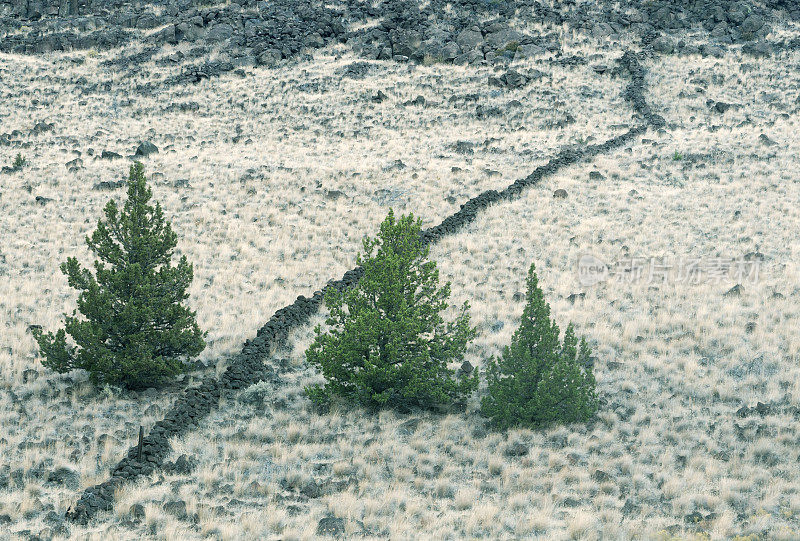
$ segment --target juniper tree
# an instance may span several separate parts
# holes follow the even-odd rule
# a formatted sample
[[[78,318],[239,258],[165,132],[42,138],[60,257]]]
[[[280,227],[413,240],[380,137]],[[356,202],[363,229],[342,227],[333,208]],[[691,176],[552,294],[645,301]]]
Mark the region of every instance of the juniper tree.
[[[55,332],[34,331],[45,366],[59,372],[81,369],[88,370],[92,382],[113,384],[135,389],[161,385],[185,369],[187,359],[200,353],[205,347],[204,337],[195,320],[195,313],[181,304],[188,298],[187,289],[193,277],[193,267],[183,255],[175,266],[171,264],[177,237],[164,217],[160,204],[149,205],[153,193],[147,186],[142,164],[137,162],[130,169],[126,202],[122,211],[112,199],[104,208],[105,220],[101,218],[93,235],[84,239],[98,259],[94,263],[94,276],[88,269],[82,268],[74,256],[60,266],[71,287],[80,291],[76,309],[71,316],[65,315],[65,327]],[[75,344],[67,344],[67,333]]]
[[[357,261],[365,271],[357,285],[345,292],[329,288],[324,299],[331,312],[326,322],[331,328],[324,334],[317,325],[315,340],[305,354],[309,363],[320,368],[326,380],[325,385],[308,388],[306,392],[315,402],[322,403],[336,395],[372,408],[391,407],[402,409],[413,407],[427,408],[461,402],[477,387],[477,376],[456,375],[447,364],[462,361],[468,342],[475,337],[475,329],[469,325],[469,303],[465,302],[455,320],[445,323],[440,313],[447,308],[450,291],[450,282],[438,288],[439,277],[435,262],[426,261],[430,251],[420,238],[421,222],[410,214],[396,220],[391,209],[376,238],[363,240],[363,253]]]
[[[22,169],[27,163],[27,161],[25,157],[20,153],[18,153],[15,158],[12,165],[12,169],[16,171]]]
[[[559,342],[559,328],[550,317],[550,308],[539,286],[534,264],[530,266],[527,278],[526,306],[524,307],[520,325],[512,337],[510,346],[506,346],[500,359],[489,359],[486,371],[488,394],[482,400],[482,411],[496,427],[505,429],[514,426],[543,427],[556,423],[569,423],[587,420],[597,409],[597,400],[590,358],[591,352],[584,338],[578,342],[571,322],[566,330],[563,342]]]

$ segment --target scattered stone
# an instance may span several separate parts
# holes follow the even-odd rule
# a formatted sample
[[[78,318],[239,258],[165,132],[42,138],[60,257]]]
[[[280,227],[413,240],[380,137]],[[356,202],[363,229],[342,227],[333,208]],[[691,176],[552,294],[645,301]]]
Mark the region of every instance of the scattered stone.
[[[553,192],[553,197],[557,199],[566,199],[567,197],[567,193],[565,189],[558,189]]]
[[[159,149],[152,143],[148,141],[142,141],[136,149],[135,156],[140,157],[145,157],[155,153],[159,153]]]
[[[340,72],[342,77],[345,77],[355,79],[361,79],[368,75],[375,67],[371,64],[366,62],[353,62],[342,68]]]
[[[462,154],[474,154],[473,146],[474,147],[473,143],[466,141],[457,141],[454,148],[457,153]]]
[[[483,44],[483,37],[481,31],[470,29],[465,29],[458,34],[456,38],[456,42],[462,51],[469,51],[477,49]]]
[[[65,536],[69,535],[69,528],[66,523],[64,515],[62,515],[52,510],[47,513],[43,519],[43,522],[48,525],[54,534],[61,536]]]
[[[518,89],[523,87],[533,80],[541,78],[544,74],[542,72],[536,71],[527,74],[523,74],[513,69],[510,69],[498,77],[490,76],[488,78],[488,85],[508,89]]]
[[[568,296],[567,299],[571,304],[574,304],[576,300],[581,299],[581,300],[585,298],[585,292],[580,292],[582,293],[573,293]]]
[[[113,190],[121,188],[127,185],[126,181],[101,181],[93,185],[93,190]]]
[[[196,466],[196,461],[184,454],[181,454],[176,460],[170,469],[173,472],[180,475],[188,475],[192,473]]]
[[[686,523],[691,524],[696,524],[704,520],[704,516],[696,510],[691,513],[686,515],[684,519]]]
[[[35,202],[39,204],[44,206],[48,203],[53,201],[53,199],[47,197],[41,196],[36,196],[35,198]]]
[[[598,469],[593,472],[591,476],[593,480],[599,483],[609,482],[613,479],[609,474],[603,471]]]
[[[590,180],[605,180],[605,177],[598,171],[595,170],[590,172],[589,177]]]
[[[340,198],[346,198],[347,196],[345,192],[338,190],[325,190],[325,198],[334,201]]]
[[[268,67],[272,67],[276,66],[278,62],[282,59],[282,55],[280,51],[272,50],[268,50],[259,54],[256,59],[256,64],[260,66]]]
[[[713,110],[721,114],[723,114],[729,110],[732,106],[732,104],[724,102],[716,102],[713,106]]]
[[[312,479],[308,482],[300,489],[300,493],[310,499],[318,498],[322,495],[322,491],[318,484]]]
[[[740,296],[743,290],[742,286],[739,284],[737,284],[723,294],[724,297]]]
[[[516,50],[514,58],[515,60],[520,59],[531,58],[537,56],[543,55],[547,53],[547,49],[539,45],[535,44],[521,44]]]
[[[777,143],[766,135],[767,134],[761,133],[759,137],[759,142],[765,146],[773,146],[777,145]]]
[[[107,150],[103,150],[101,154],[101,159],[109,159],[107,160],[119,159],[123,157],[118,153],[111,151]]]
[[[703,54],[707,56],[711,56],[715,58],[722,58],[725,54],[725,50],[721,46],[715,45],[704,45],[701,50]]]
[[[344,519],[332,516],[328,516],[321,519],[318,524],[316,531],[316,534],[321,536],[324,535],[338,537],[345,533],[345,524]]]
[[[492,117],[499,117],[503,116],[503,111],[499,107],[493,106],[477,105],[475,110],[475,114],[477,119],[484,119]]]
[[[375,102],[376,103],[381,103],[387,99],[388,99],[388,96],[380,90],[378,90],[378,92],[371,97],[371,101]]]
[[[753,43],[746,43],[742,48],[742,52],[756,58],[766,58],[771,57],[774,51],[772,45],[766,41],[761,41]]]
[[[50,131],[54,129],[54,124],[41,121],[35,124],[31,131],[31,133],[35,135],[38,134]]]
[[[452,62],[456,65],[474,65],[479,63],[484,60],[484,56],[482,52],[478,50],[472,50],[457,56]]]
[[[180,520],[185,520],[188,516],[186,504],[183,500],[178,500],[176,501],[171,501],[164,504],[163,507],[164,511],[174,516]]]
[[[635,513],[639,511],[639,506],[634,503],[632,499],[628,498],[625,502],[622,508],[622,513],[626,515],[630,515]]]
[[[666,36],[662,36],[655,40],[652,44],[653,50],[659,53],[664,54],[671,54],[675,51],[675,47],[671,39],[667,38]]]
[[[382,167],[382,170],[386,172],[395,170],[400,171],[406,169],[406,165],[401,159],[397,159]]]
[[[79,158],[74,159],[65,163],[65,167],[67,168],[69,172],[75,172],[79,170],[83,167],[83,160]]]

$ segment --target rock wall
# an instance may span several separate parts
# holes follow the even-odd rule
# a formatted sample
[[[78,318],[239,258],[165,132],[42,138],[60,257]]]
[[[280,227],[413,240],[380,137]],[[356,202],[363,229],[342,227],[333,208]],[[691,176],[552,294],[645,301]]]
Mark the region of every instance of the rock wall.
[[[119,0],[0,0],[0,16],[17,18],[29,21],[37,21],[44,18],[79,16],[85,16],[122,8],[131,3]],[[156,0],[153,4],[163,3]]]

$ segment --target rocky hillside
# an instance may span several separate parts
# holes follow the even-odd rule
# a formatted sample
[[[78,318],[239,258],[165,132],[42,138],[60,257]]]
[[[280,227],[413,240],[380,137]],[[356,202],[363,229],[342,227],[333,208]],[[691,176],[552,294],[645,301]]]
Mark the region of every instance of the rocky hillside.
[[[187,43],[224,45],[235,66],[273,63],[299,54],[303,49],[317,49],[338,41],[348,43],[365,58],[421,61],[426,60],[470,64],[499,57],[520,58],[544,51],[559,51],[559,36],[545,30],[559,27],[587,33],[595,38],[620,39],[626,35],[661,53],[718,55],[724,46],[733,43],[747,44],[745,50],[755,55],[767,55],[776,48],[798,47],[798,40],[765,40],[776,20],[800,20],[800,6],[789,0],[772,0],[766,3],[749,0],[657,0],[649,2],[627,1],[612,3],[573,0],[550,3],[531,0],[500,2],[489,0],[435,0],[421,4],[411,0],[317,2],[236,0],[218,5],[192,0],[134,2],[70,0],[3,0],[0,4],[0,51],[30,54],[81,49],[109,49],[137,40],[153,45]],[[675,33],[700,33],[710,41],[702,45],[693,39],[674,39]],[[511,20],[533,25],[545,31],[521,32],[512,28]]]
[[[789,0],[514,1],[466,0],[227,1],[0,0],[0,322],[0,538],[314,539],[327,534],[351,538],[496,539],[797,539],[800,535],[799,469],[800,405],[797,322],[800,317],[797,222],[800,91],[800,6]],[[364,234],[372,234],[390,207],[421,216],[432,255],[452,287],[455,304],[469,300],[478,335],[464,365],[479,371],[507,344],[521,313],[521,276],[534,260],[556,319],[573,322],[592,344],[601,410],[591,424],[538,431],[492,432],[478,413],[479,395],[461,413],[314,411],[301,391],[321,378],[303,357],[315,324],[324,322],[323,290],[351,286],[362,274],[355,261]],[[209,346],[187,375],[170,388],[136,393],[92,386],[80,371],[60,376],[42,368],[30,329],[59,327],[61,314],[74,308],[74,294],[57,269],[66,254],[87,259],[82,243],[109,198],[120,199],[124,175],[133,159],[141,161],[196,273],[189,301],[209,335]],[[632,261],[660,262],[669,257],[759,264],[760,276],[722,275],[701,282],[634,280]],[[619,272],[620,279],[582,283],[576,263],[588,254]]]

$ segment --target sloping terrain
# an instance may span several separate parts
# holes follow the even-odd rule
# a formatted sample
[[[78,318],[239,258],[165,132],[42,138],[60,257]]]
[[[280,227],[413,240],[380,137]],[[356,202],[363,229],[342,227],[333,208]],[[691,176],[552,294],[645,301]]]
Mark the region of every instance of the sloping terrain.
[[[597,352],[596,373],[605,404],[594,425],[541,432],[515,431],[506,436],[486,431],[473,404],[466,415],[370,415],[360,410],[315,415],[301,395],[303,386],[319,380],[302,358],[320,316],[290,339],[294,349],[274,358],[280,380],[256,385],[211,415],[202,429],[175,444],[173,460],[183,454],[196,459],[192,477],[170,475],[129,486],[120,497],[116,518],[123,523],[136,503],[146,509],[142,527],[187,536],[314,538],[319,521],[339,516],[347,535],[369,538],[649,538],[795,538],[798,530],[797,405],[797,244],[793,234],[797,211],[786,203],[797,197],[797,184],[789,172],[797,160],[798,140],[790,135],[795,121],[780,117],[784,104],[760,105],[757,98],[745,105],[764,121],[745,129],[712,109],[696,110],[691,131],[679,117],[667,117],[682,136],[648,134],[627,148],[557,173],[513,203],[493,206],[462,233],[441,241],[431,252],[453,287],[453,305],[469,299],[480,335],[467,359],[477,366],[509,341],[523,304],[514,300],[529,260],[536,261],[547,297],[561,322],[572,321],[592,339]],[[725,294],[737,284],[731,277],[694,283],[642,279],[581,286],[576,261],[587,253],[610,263],[631,257],[737,258],[758,252],[760,278],[742,278],[740,295]],[[677,98],[688,70],[682,63],[650,65],[651,95],[675,96],[674,108],[692,109],[692,98]],[[694,68],[700,78],[737,70],[738,58]],[[180,520],[159,502],[185,501],[188,519]],[[764,85],[784,68],[754,73],[750,84]],[[708,92],[723,98],[726,85],[708,85]],[[551,197],[558,188],[567,190],[567,200]],[[760,129],[777,143],[764,144]]]
[[[368,538],[690,538],[794,538],[799,535],[798,456],[798,279],[796,225],[800,64],[792,6],[731,3],[724,12],[728,33],[679,23],[687,16],[666,1],[669,24],[647,3],[648,27],[623,28],[608,10],[589,2],[548,10],[519,2],[512,13],[486,2],[478,22],[433,1],[419,10],[410,2],[308,7],[341,13],[341,29],[270,58],[235,37],[211,38],[219,19],[190,39],[139,40],[144,24],[114,46],[24,56],[9,43],[45,43],[44,31],[63,22],[86,24],[91,4],[36,18],[28,1],[23,14],[6,9],[4,51],[0,58],[0,163],[22,153],[29,165],[0,173],[0,312],[5,329],[1,337],[0,533],[17,537],[172,538],[314,538],[321,526]],[[114,509],[82,524],[64,520],[84,489],[105,481],[144,425],[147,433],[192,384],[220,375],[269,316],[301,294],[310,295],[353,266],[363,234],[372,234],[390,207],[422,216],[426,227],[434,226],[484,190],[502,190],[566,149],[602,143],[644,124],[625,97],[630,78],[617,62],[626,50],[644,50],[645,99],[664,122],[591,159],[553,172],[512,200],[493,203],[463,229],[434,243],[431,253],[453,290],[453,305],[469,299],[479,335],[467,358],[476,368],[508,342],[519,318],[524,271],[533,260],[558,323],[570,321],[592,341],[602,408],[594,424],[542,432],[491,433],[477,414],[477,396],[464,415],[371,415],[359,410],[314,414],[300,391],[319,377],[302,358],[320,314],[292,332],[283,348],[264,357],[272,375],[254,386],[218,398],[210,415],[170,442],[169,464],[114,490]],[[211,341],[192,372],[170,389],[140,394],[92,387],[82,374],[54,375],[40,366],[28,326],[56,327],[75,299],[57,265],[73,253],[88,264],[84,242],[109,198],[122,196],[119,184],[143,140],[159,150],[139,157],[196,273],[189,301]],[[578,262],[587,255],[607,263],[742,260],[759,275],[658,279],[582,281]],[[479,54],[457,60],[432,49],[440,25],[453,40],[476,23]],[[585,14],[603,11],[612,32],[588,27]],[[190,8],[165,6],[158,16],[186,18]],[[403,28],[420,32],[419,40],[398,37]],[[202,12],[237,12],[234,3]]]

